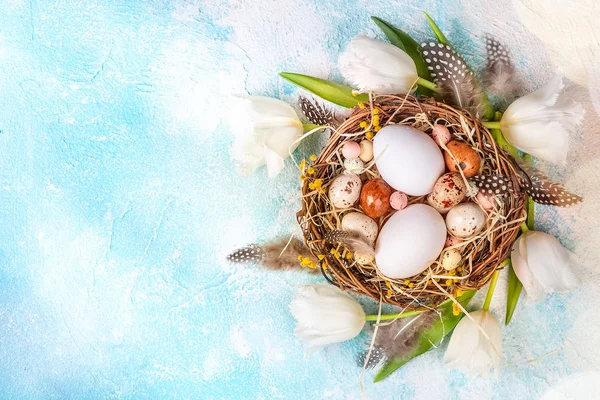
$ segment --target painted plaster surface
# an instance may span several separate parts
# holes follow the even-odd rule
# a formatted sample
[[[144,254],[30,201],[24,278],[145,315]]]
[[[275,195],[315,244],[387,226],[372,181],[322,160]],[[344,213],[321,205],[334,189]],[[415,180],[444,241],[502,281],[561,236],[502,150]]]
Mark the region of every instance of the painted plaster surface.
[[[524,0],[502,1],[414,0],[406,1],[296,0],[106,1],[0,0],[0,399],[43,399],[158,398],[181,399],[475,399],[600,398],[599,196],[600,140],[598,136],[599,88],[597,2]],[[228,96],[245,93],[275,96],[294,102],[299,92],[276,76],[282,69],[338,79],[336,57],[350,38],[361,31],[381,37],[368,17],[380,15],[422,40],[431,37],[420,11],[427,10],[473,66],[480,69],[484,60],[483,34],[488,31],[510,47],[527,91],[540,86],[560,67],[570,80],[567,91],[586,105],[586,125],[572,139],[568,169],[551,169],[549,173],[586,197],[586,204],[566,211],[539,207],[538,227],[554,234],[581,257],[581,286],[574,293],[549,296],[542,304],[522,300],[512,324],[503,330],[506,364],[498,375],[476,380],[442,366],[443,347],[418,358],[383,383],[372,385],[372,372],[365,373],[362,393],[354,355],[367,345],[367,334],[304,359],[302,344],[293,335],[293,320],[288,308],[295,285],[316,280],[301,273],[269,273],[256,268],[227,265],[225,255],[238,246],[293,232],[299,182],[291,162],[279,177],[269,182],[264,167],[249,179],[239,179],[227,153],[233,139],[228,123]],[[302,157],[318,151],[319,137],[302,144],[295,155]],[[502,319],[505,285],[499,285],[492,311]],[[375,304],[363,301],[373,311]]]

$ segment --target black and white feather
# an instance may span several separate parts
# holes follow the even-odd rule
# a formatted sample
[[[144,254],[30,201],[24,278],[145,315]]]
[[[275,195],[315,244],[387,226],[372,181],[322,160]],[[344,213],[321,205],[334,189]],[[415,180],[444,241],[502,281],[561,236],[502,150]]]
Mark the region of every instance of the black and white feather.
[[[531,167],[521,167],[518,175],[519,183],[523,189],[532,199],[536,203],[561,207],[566,207],[584,202],[581,196],[571,193],[562,186],[551,181],[543,174],[539,171]],[[492,196],[505,195],[514,191],[511,178],[500,175],[481,175],[470,178],[470,181],[474,183],[483,194]]]
[[[312,261],[314,265],[318,265],[319,261],[314,258],[308,249],[301,240],[294,238],[290,241],[283,239],[277,239],[273,241],[261,244],[252,244],[236,250],[227,256],[228,261],[235,264],[259,264],[269,269],[276,270],[296,269],[301,268],[299,257],[308,258]],[[309,269],[310,272],[318,272],[319,268]]]
[[[512,62],[508,49],[498,41],[487,34],[485,40],[486,41],[487,63],[486,67],[483,73],[483,84],[487,91],[502,98],[508,98],[515,97],[517,94],[519,83],[515,73],[515,68]]]
[[[422,54],[432,77],[438,88],[438,91],[443,101],[452,106],[458,107],[466,109],[476,115],[482,115],[482,91],[473,73],[468,67],[464,60],[450,46],[434,42],[422,43]]]
[[[318,102],[314,100],[310,100],[304,96],[300,96],[299,99],[300,106],[303,113],[310,122],[317,125],[328,125],[335,126],[337,122],[336,116],[334,112]]]
[[[356,355],[356,361],[358,366],[362,368],[364,366],[368,369],[372,369],[379,365],[383,361],[387,358],[385,352],[382,348],[377,347],[373,347],[369,355],[369,350],[365,350],[360,352]],[[366,366],[365,365],[365,361],[367,360],[367,356],[369,357]]]
[[[546,176],[538,170],[530,166],[521,166],[520,183],[524,189],[534,202],[541,204],[550,205],[558,207],[566,207],[578,204],[583,202],[583,197],[572,193],[567,190],[561,185],[553,182]]]
[[[372,368],[381,363],[396,358],[401,359],[410,356],[418,344],[422,333],[430,328],[436,320],[440,318],[436,312],[432,311],[431,311],[409,318],[398,319],[392,322],[382,322],[378,328],[375,338],[374,345],[367,364],[367,368]],[[357,364],[362,367],[364,365],[366,356],[369,350],[357,354]]]
[[[484,195],[495,196],[502,196],[513,192],[513,187],[511,179],[502,175],[480,175],[470,178],[470,181],[474,183],[477,187]]]
[[[324,237],[325,241],[333,244],[340,243],[352,252],[357,253],[364,255],[374,255],[374,249],[367,241],[363,236],[355,232],[344,231],[338,230],[333,230],[326,233]]]

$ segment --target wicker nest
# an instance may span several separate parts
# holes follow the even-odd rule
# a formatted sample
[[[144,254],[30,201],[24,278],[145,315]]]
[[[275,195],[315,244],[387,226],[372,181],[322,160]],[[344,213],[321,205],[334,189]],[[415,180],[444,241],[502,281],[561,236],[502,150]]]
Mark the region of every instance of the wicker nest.
[[[312,166],[314,172],[305,179],[302,185],[302,209],[296,214],[306,243],[314,256],[323,260],[321,267],[324,276],[333,284],[345,290],[372,297],[376,300],[406,309],[433,308],[462,290],[479,289],[487,283],[494,272],[510,254],[511,247],[525,218],[524,204],[527,198],[517,178],[518,168],[513,158],[497,145],[491,133],[468,111],[454,108],[431,99],[420,99],[410,96],[396,96],[387,95],[374,97],[370,103],[354,109],[351,114],[332,134],[328,142]],[[400,124],[412,126],[429,134],[436,123],[445,125],[455,139],[467,142],[479,153],[483,165],[482,174],[501,174],[512,178],[513,191],[503,196],[494,210],[487,211],[488,217],[484,231],[454,247],[461,251],[463,265],[451,274],[443,269],[439,260],[421,274],[407,279],[395,280],[382,276],[374,263],[362,266],[346,255],[348,250],[337,244],[323,240],[327,232],[340,228],[343,215],[348,212],[359,211],[358,207],[341,210],[333,208],[328,199],[327,188],[332,180],[344,171],[341,147],[346,141],[362,141],[370,128],[361,127],[361,122],[371,123],[376,108],[381,127],[388,124]],[[372,160],[361,175],[363,182],[380,176]],[[425,196],[409,197],[409,204],[425,202]],[[377,220],[380,229],[392,214],[393,210]],[[321,190],[314,190],[314,180],[322,181]],[[477,202],[474,197],[469,200]]]

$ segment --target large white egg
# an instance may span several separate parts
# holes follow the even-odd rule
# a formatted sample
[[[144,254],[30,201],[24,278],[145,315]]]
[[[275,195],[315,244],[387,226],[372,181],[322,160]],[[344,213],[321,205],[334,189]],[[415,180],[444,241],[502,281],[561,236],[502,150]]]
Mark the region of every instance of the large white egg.
[[[403,279],[419,274],[428,268],[438,257],[444,247],[446,236],[446,226],[442,217],[434,208],[424,204],[415,204],[397,212],[390,217],[381,230],[376,243],[375,254],[375,261],[381,273],[386,276],[393,279]]]
[[[383,179],[391,186],[397,190],[413,196],[422,196],[431,192],[436,181],[445,172],[445,164],[443,155],[436,143],[426,133],[411,127],[400,125],[390,125],[381,129],[374,138],[374,156],[376,160],[376,165]]]

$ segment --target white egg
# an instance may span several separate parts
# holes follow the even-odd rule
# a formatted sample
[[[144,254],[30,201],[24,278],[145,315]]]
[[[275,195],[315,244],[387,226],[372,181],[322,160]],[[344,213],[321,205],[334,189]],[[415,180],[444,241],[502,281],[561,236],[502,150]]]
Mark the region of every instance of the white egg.
[[[363,161],[359,158],[348,158],[343,161],[344,169],[348,172],[354,174],[359,174],[362,172],[364,166]]]
[[[469,237],[481,231],[485,225],[486,215],[477,204],[471,203],[461,203],[451,209],[446,216],[446,224],[449,233],[456,237],[463,238]]]
[[[445,163],[443,155],[436,143],[425,133],[412,127],[397,125],[389,125],[380,130],[374,138],[374,154],[378,170],[384,180],[395,189],[413,196],[422,196],[431,192],[436,181],[445,172]]]
[[[378,231],[378,225],[373,219],[362,213],[358,212],[352,212],[345,215],[342,219],[341,226],[343,231],[355,232],[361,235],[372,245],[375,243]]]
[[[335,178],[331,184],[328,193],[330,202],[338,209],[345,209],[353,206],[359,198],[362,185],[361,179],[358,175],[346,173],[343,173]]]
[[[393,279],[403,279],[419,274],[428,268],[438,257],[444,246],[446,239],[446,228],[442,216],[433,208],[424,204],[413,204],[404,209],[393,214],[388,220],[381,230],[378,237],[375,250],[375,258],[377,266],[383,275]]]

